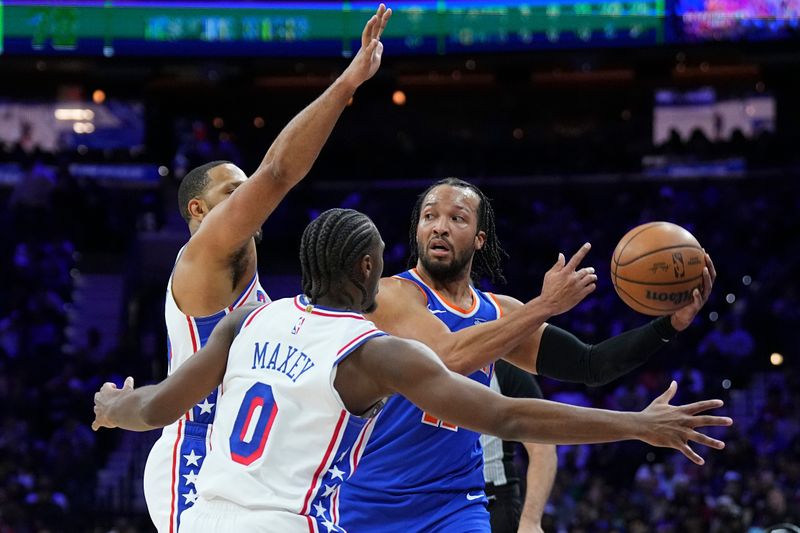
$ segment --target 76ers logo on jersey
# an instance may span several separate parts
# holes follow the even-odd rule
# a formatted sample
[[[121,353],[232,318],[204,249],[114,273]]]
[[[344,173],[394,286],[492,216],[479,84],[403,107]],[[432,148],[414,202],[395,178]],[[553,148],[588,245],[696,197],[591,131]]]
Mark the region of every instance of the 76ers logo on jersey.
[[[295,335],[298,334],[303,325],[305,321],[305,317],[300,317],[297,322],[294,326],[291,331],[291,334]]]

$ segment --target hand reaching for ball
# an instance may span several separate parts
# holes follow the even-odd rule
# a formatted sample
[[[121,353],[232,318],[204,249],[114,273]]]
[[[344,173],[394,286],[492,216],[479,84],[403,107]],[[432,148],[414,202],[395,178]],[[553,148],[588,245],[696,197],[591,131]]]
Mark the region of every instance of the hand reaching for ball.
[[[702,273],[703,279],[703,286],[699,289],[694,289],[692,294],[693,300],[690,304],[680,309],[671,315],[671,325],[678,331],[683,331],[689,326],[709,298],[716,276],[716,271],[709,254],[705,253],[705,266]]]

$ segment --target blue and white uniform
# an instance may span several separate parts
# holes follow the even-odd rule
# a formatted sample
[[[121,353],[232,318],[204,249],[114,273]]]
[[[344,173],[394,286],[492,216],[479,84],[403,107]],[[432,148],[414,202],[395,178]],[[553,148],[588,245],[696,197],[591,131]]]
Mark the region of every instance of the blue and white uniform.
[[[389,399],[378,419],[357,474],[345,483],[341,492],[342,526],[353,533],[414,532],[489,532],[489,519],[484,492],[483,459],[478,433],[455,426],[425,413],[403,397],[396,395]],[[491,294],[470,288],[474,300],[470,309],[462,309],[448,302],[420,278],[413,268],[394,277],[415,285],[426,297],[429,311],[454,331],[499,318],[502,311]],[[488,386],[491,378],[492,365],[469,375],[471,379]]]
[[[214,391],[210,396],[187,412],[180,420],[164,428],[162,434],[151,450],[144,469],[144,494],[150,516],[159,533],[177,533],[182,512],[193,504],[197,497],[194,480],[202,465],[208,449],[211,425],[214,420],[218,392]],[[172,275],[167,284],[165,307],[165,320],[168,338],[168,375],[173,372],[206,343],[215,326],[231,311],[248,303],[268,302],[269,298],[260,284],[257,271],[245,290],[231,305],[209,316],[197,317],[187,315],[180,310],[172,294]]]
[[[183,516],[180,533],[246,532],[251,533],[331,533],[344,531],[339,524],[339,487],[356,469],[374,424],[374,411],[366,418],[349,413],[334,386],[337,365],[366,341],[385,334],[359,314],[309,305],[304,295],[262,305],[247,316],[231,346],[211,438],[211,450],[197,479],[198,500]]]

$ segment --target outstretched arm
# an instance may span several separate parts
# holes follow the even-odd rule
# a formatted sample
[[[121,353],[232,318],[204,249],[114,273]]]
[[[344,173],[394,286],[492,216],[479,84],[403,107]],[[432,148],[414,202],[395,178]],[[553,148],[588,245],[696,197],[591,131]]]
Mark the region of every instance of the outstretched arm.
[[[239,325],[246,315],[259,305],[247,305],[231,313],[216,326],[205,346],[191,357],[172,374],[159,384],[141,387],[134,390],[132,377],[127,378],[121,390],[113,383],[105,383],[95,395],[95,419],[92,425],[93,431],[103,427],[142,431],[163,427],[173,422],[208,395],[221,383],[227,365],[228,353]]]
[[[505,440],[559,444],[599,443],[633,439],[641,440],[655,446],[669,447],[679,450],[697,464],[703,464],[703,459],[688,446],[688,440],[718,449],[724,448],[724,443],[695,431],[697,427],[731,425],[729,417],[694,416],[701,412],[722,406],[721,400],[707,400],[683,406],[668,405],[678,387],[674,381],[667,391],[655,400],[642,412],[623,412],[579,407],[532,399],[527,400],[506,398],[469,379],[449,371],[432,351],[420,343],[392,337],[382,337],[369,341],[341,364],[359,366],[364,376],[369,376],[376,391],[402,394],[424,411],[450,423],[484,433],[494,434]],[[341,393],[349,383],[339,382],[337,376],[337,389]]]
[[[510,351],[505,359],[528,371],[563,381],[582,383],[594,386],[604,385],[628,373],[643,364],[681,331],[688,327],[709,297],[716,274],[711,257],[706,255],[703,290],[695,290],[692,303],[669,316],[660,317],[643,326],[625,332],[594,345],[584,343],[570,333],[555,326],[545,325]],[[497,296],[505,310],[510,313],[522,307],[522,303],[508,296]]]
[[[453,333],[428,310],[425,296],[409,281],[391,278],[381,280],[377,310],[368,317],[381,329],[396,336],[418,340],[434,350],[449,369],[464,375],[470,374],[504,356],[538,330],[547,319],[570,309],[595,289],[596,276],[592,267],[577,269],[590,249],[588,242],[567,262],[562,253],[556,263],[545,276],[541,295],[524,304],[520,304],[519,309],[496,320],[479,324]]]
[[[304,178],[314,163],[340,115],[357,88],[374,75],[380,65],[383,47],[379,39],[391,15],[391,11],[381,3],[376,13],[366,24],[362,34],[361,47],[346,70],[326,91],[290,121],[271,145],[261,163],[251,177],[234,191],[229,199],[210,211],[190,243],[224,261],[228,260],[230,255],[238,250],[253,236],[291,188]],[[188,246],[185,253],[191,252]]]

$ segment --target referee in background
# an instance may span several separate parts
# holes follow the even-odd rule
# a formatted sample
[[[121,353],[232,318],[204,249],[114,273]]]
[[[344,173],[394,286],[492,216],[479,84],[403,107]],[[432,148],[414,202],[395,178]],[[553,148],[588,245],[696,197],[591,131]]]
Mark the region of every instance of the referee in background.
[[[483,447],[485,490],[488,499],[492,533],[543,533],[541,522],[545,506],[554,482],[557,468],[556,449],[554,445],[522,443],[529,457],[524,494],[520,487],[520,478],[514,461],[516,442],[503,441],[493,436],[483,435],[480,439]],[[492,389],[506,396],[516,398],[542,398],[542,392],[532,375],[503,360],[495,362],[491,383]]]

